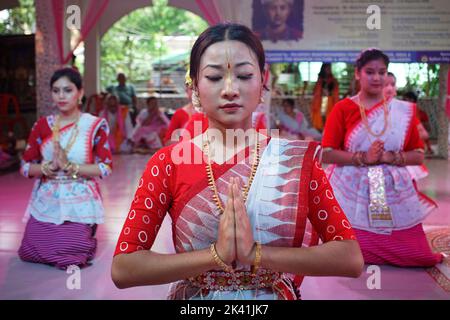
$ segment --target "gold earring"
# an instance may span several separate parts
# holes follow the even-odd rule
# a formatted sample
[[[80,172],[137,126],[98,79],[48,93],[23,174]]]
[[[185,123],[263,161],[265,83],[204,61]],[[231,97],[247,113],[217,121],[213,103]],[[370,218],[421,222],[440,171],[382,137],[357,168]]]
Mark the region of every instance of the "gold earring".
[[[197,90],[193,90],[192,95],[192,99],[191,97],[192,103],[192,104],[194,108],[197,112],[201,113],[203,112]]]
[[[260,104],[264,104],[265,101],[262,95],[260,98]]]

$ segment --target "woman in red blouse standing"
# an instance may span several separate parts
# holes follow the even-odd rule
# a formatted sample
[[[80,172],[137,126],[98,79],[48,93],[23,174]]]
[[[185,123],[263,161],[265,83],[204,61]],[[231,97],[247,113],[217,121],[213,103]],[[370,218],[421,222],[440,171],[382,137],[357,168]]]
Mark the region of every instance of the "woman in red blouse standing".
[[[384,53],[376,49],[369,49],[362,52],[356,63],[356,79],[360,81],[361,89],[357,95],[343,100],[335,105],[326,123],[322,144],[324,150],[323,161],[334,165],[327,168],[327,175],[334,190],[337,199],[355,229],[366,263],[375,264],[390,264],[400,266],[432,266],[442,260],[442,255],[433,253],[430,248],[423,230],[422,222],[428,213],[435,208],[435,203],[417,191],[405,166],[420,165],[424,160],[423,143],[419,136],[415,119],[415,105],[395,99],[386,101],[383,94],[389,59]]]
[[[53,101],[59,110],[58,114],[40,118],[34,125],[22,160],[21,173],[27,178],[37,178],[26,213],[27,224],[19,253],[20,258],[25,261],[52,265],[64,269],[71,265],[84,266],[94,257],[96,246],[95,232],[97,224],[103,223],[104,211],[99,188],[94,178],[108,176],[112,169],[112,158],[108,143],[109,129],[106,120],[79,111],[79,100],[83,95],[81,75],[73,68],[63,68],[54,73],[50,82]]]
[[[169,293],[170,299],[298,299],[298,287],[304,275],[359,277],[363,267],[363,259],[352,229],[336,199],[320,165],[321,150],[317,143],[266,137],[252,128],[252,112],[257,108],[263,93],[264,50],[261,43],[249,28],[236,24],[220,24],[204,30],[194,45],[191,53],[190,70],[194,91],[193,102],[206,113],[209,121],[208,131],[192,139],[161,149],[149,161],[140,181],[118,241],[112,266],[112,279],[119,288],[174,282]],[[159,254],[151,249],[166,212],[171,216],[175,254]],[[317,245],[317,233],[325,244]],[[302,275],[293,277],[288,274]]]

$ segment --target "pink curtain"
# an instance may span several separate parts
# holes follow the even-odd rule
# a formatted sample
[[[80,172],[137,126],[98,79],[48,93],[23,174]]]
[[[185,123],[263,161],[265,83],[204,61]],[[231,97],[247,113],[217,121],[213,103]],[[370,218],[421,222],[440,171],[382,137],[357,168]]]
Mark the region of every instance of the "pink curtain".
[[[214,25],[222,21],[222,18],[219,11],[218,11],[216,3],[216,0],[196,0],[196,2],[203,14],[205,18],[210,25]]]
[[[78,46],[87,36],[91,30],[95,25],[98,21],[109,4],[109,0],[88,0],[89,5],[84,18],[81,25],[80,36],[76,41],[76,43],[74,47],[70,49],[70,52],[65,55],[64,50],[63,42],[64,32],[65,25],[64,20],[66,8],[64,6],[64,1],[58,0],[52,0],[52,7],[55,25],[58,48],[59,52],[60,62],[62,64],[67,64],[72,57],[74,51]]]
[[[449,119],[450,119],[450,68],[449,68],[447,76],[447,91],[446,108],[446,112]]]

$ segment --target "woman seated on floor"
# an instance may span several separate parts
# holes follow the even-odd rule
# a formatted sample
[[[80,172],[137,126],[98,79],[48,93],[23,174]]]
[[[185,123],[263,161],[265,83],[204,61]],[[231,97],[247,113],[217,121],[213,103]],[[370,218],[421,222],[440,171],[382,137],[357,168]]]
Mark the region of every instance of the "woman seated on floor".
[[[162,141],[166,131],[170,122],[166,115],[162,112],[159,109],[156,97],[149,97],[146,101],[147,107],[142,109],[139,113],[136,120],[136,125],[132,137],[136,152],[147,153],[154,153],[163,146]]]
[[[119,98],[115,95],[109,93],[105,99],[105,107],[99,116],[103,118],[108,122],[110,129],[110,134],[108,139],[112,153],[129,153],[132,151],[133,143],[132,139],[133,127],[130,115],[127,107],[119,104]]]

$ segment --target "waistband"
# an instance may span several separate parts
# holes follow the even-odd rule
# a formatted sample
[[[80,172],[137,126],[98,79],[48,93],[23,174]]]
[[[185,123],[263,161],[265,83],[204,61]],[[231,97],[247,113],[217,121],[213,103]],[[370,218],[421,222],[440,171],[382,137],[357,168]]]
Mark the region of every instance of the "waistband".
[[[271,271],[266,269],[260,269],[256,275],[252,274],[251,271],[235,271],[234,273],[230,273],[222,271],[209,271],[195,277],[192,277],[188,279],[192,285],[203,289],[224,291],[241,290],[249,290],[265,288],[270,288],[280,277],[280,273]]]

